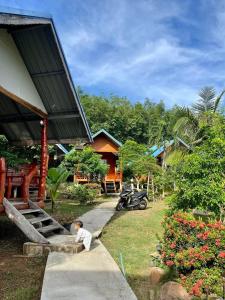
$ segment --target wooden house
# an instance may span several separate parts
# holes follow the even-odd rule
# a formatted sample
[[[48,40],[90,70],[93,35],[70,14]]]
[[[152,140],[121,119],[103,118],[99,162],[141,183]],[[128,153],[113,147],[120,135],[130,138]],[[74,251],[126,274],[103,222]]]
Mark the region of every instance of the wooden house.
[[[104,190],[107,193],[116,192],[120,190],[122,185],[122,173],[120,169],[118,157],[118,153],[119,149],[122,144],[105,130],[102,129],[92,136],[93,142],[91,146],[95,151],[96,153],[100,154],[102,158],[108,165],[108,172],[102,182]],[[83,174],[79,173],[75,175],[75,180],[79,182],[79,183],[83,183],[87,182],[87,177],[82,175]]]
[[[40,166],[36,163],[24,166],[20,166],[15,170],[8,168],[4,157],[0,157],[0,214],[6,214],[33,242],[49,243],[46,235],[65,233],[66,230],[43,210],[45,198],[48,163],[48,144],[65,143],[87,143],[92,142],[91,134],[83,111],[74,86],[53,21],[46,17],[38,17],[26,14],[22,15],[18,12],[4,13],[0,12],[0,134],[4,135],[12,145],[26,145],[41,144]]]
[[[190,146],[181,139],[182,138],[176,137],[176,142],[174,139],[169,141],[166,141],[163,146],[159,147],[156,145],[152,146],[150,149],[150,150],[152,157],[156,158],[159,165],[162,165],[165,155],[172,151],[177,147],[179,148],[183,148],[187,150],[190,150]]]

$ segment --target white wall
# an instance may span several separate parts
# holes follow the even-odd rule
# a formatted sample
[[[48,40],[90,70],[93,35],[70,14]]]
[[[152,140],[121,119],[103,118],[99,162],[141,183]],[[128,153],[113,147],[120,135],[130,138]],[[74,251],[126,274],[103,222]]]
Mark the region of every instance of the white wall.
[[[44,107],[41,99],[36,89],[25,65],[13,40],[10,34],[4,29],[0,29],[0,86],[1,86],[8,91],[21,98],[28,103],[34,106],[46,114],[46,111]]]

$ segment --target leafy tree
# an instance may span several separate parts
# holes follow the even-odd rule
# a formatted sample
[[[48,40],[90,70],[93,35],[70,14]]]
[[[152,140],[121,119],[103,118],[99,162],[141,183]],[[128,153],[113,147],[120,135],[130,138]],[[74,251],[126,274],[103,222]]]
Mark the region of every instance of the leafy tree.
[[[177,109],[176,107],[170,110],[166,110],[164,102],[155,103],[149,99],[145,99],[144,103],[137,102],[133,104],[127,98],[115,96],[106,97],[89,95],[80,90],[80,98],[85,111],[92,131],[95,132],[103,128],[110,132],[113,136],[122,142],[129,140],[134,140],[138,143],[151,145],[162,141],[162,121],[167,124],[168,129],[165,138],[170,139],[172,135],[172,129],[171,122],[174,123],[175,112]]]
[[[8,141],[5,136],[1,135],[0,136],[0,157],[5,157],[6,161],[8,167],[17,168],[19,165],[32,162],[33,159],[35,158],[39,160],[40,156],[41,146],[39,145],[23,146],[19,146],[11,145]],[[48,149],[49,154],[51,154],[55,153],[54,146],[49,144]]]
[[[134,177],[137,183],[139,189],[139,185],[141,178],[145,177],[144,178],[148,180],[148,187],[149,185],[149,179],[153,180],[153,177],[156,172],[159,172],[160,168],[156,163],[156,160],[149,154],[148,149],[145,145],[139,144],[137,142],[128,140],[120,149],[119,156],[122,163],[123,169],[125,173],[129,173],[130,177]]]
[[[108,168],[107,164],[101,159],[101,155],[98,154],[94,152],[93,148],[92,148],[88,146],[81,150],[76,150],[75,148],[71,150],[68,154],[65,155],[65,158],[62,164],[68,169],[71,170],[76,173],[81,172],[85,175],[89,177],[89,178],[95,176],[100,176],[102,177],[106,175]]]
[[[51,168],[48,170],[47,183],[47,188],[51,199],[52,209],[52,213],[54,210],[55,202],[59,195],[59,189],[61,184],[65,182],[70,174],[66,169],[61,167],[56,167],[58,168]]]
[[[199,208],[212,211],[218,214],[222,213],[225,206],[225,189],[224,191],[225,177],[224,171],[225,167],[225,139],[217,138],[207,140],[202,146],[196,148],[193,153],[185,156],[183,162],[177,167],[177,181],[176,181],[178,190],[177,194],[173,200],[172,206],[177,209],[188,209]]]

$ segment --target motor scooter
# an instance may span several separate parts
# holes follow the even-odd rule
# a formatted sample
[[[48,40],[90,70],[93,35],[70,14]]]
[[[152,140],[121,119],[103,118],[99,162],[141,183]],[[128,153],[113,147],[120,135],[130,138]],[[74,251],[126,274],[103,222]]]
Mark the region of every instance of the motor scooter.
[[[124,188],[122,192],[120,193],[120,197],[116,207],[116,210],[119,211],[125,209],[130,209],[128,210],[136,209],[143,210],[147,208],[148,200],[147,192],[145,191],[135,192],[130,188]]]

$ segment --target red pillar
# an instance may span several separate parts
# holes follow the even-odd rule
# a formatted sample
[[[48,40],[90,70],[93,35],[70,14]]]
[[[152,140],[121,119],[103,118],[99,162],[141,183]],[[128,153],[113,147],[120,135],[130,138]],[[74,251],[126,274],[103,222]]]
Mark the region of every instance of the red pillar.
[[[48,124],[47,119],[45,119],[40,122],[41,126],[41,156],[40,175],[40,180],[39,185],[38,198],[39,206],[44,206],[45,195],[46,187],[46,180],[48,165],[48,153],[47,134],[47,126]]]
[[[6,168],[5,159],[1,157],[0,160],[0,204],[2,204],[4,196],[5,191],[6,175]]]

